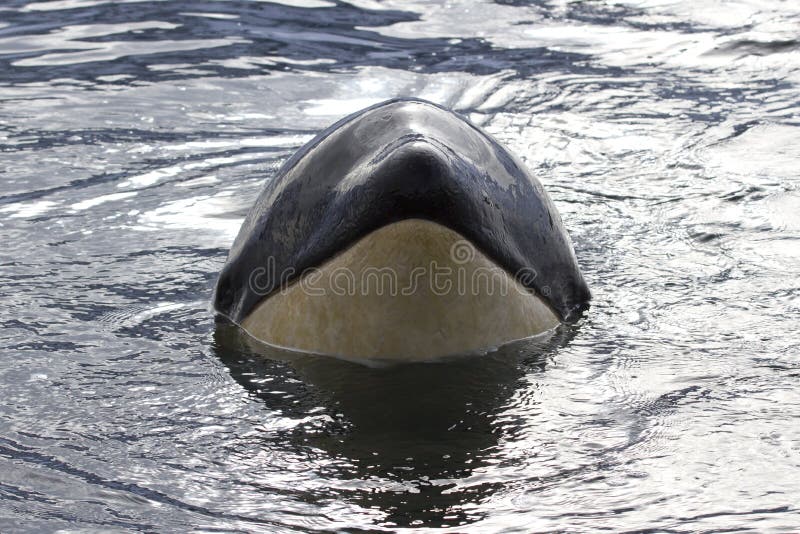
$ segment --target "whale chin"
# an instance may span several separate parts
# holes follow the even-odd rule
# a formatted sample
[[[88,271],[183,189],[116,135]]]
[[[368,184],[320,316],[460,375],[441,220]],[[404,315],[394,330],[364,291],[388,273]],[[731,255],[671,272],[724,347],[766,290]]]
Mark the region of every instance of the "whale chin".
[[[440,224],[420,219],[408,219],[386,225],[370,233],[315,269],[306,272],[291,284],[267,295],[240,323],[252,337],[268,344],[305,352],[357,359],[409,361],[429,360],[457,354],[485,352],[508,342],[537,335],[552,329],[560,323],[558,316],[542,298],[525,287],[515,277],[537,275],[533,272],[509,274],[458,233]]]

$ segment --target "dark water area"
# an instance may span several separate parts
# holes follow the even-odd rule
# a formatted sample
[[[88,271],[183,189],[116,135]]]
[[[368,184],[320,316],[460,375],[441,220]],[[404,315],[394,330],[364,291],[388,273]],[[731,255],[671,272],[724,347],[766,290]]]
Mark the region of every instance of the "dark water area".
[[[800,6],[778,1],[467,2],[288,0],[278,2],[58,0],[35,2],[6,1],[0,4],[0,304],[3,310],[0,337],[0,532],[239,532],[440,530],[453,532],[626,531],[695,532],[747,531],[791,532],[800,529],[800,207]],[[521,158],[546,187],[559,209],[595,298],[585,318],[546,341],[522,341],[482,357],[385,368],[278,352],[249,343],[235,327],[216,321],[209,305],[213,285],[246,210],[283,161],[321,129],[349,112],[398,95],[419,97],[449,106],[486,130]]]

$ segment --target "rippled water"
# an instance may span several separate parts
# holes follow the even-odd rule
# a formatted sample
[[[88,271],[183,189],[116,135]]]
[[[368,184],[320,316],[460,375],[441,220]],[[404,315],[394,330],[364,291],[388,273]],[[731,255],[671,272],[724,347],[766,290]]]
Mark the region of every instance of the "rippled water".
[[[800,285],[800,116],[800,6],[788,1],[461,2],[288,0],[269,2],[56,0],[30,3],[7,0],[0,7],[0,203],[2,322],[0,372],[0,532],[93,531],[381,531],[433,527],[475,532],[575,530],[721,531],[727,529],[795,531],[800,527]],[[585,318],[544,345],[518,343],[487,357],[378,369],[327,359],[295,358],[249,346],[232,326],[215,322],[209,304],[211,288],[245,212],[278,165],[317,131],[350,111],[393,96],[417,96],[450,106],[489,131],[523,159],[549,190],[564,218],[595,299]]]

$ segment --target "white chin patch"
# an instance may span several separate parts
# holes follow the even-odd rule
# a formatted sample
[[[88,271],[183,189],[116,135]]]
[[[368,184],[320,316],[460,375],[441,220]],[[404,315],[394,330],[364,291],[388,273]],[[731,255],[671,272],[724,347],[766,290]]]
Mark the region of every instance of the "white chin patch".
[[[241,325],[251,336],[269,344],[306,352],[350,358],[420,361],[458,354],[485,351],[511,341],[543,333],[559,324],[557,316],[542,299],[528,290],[456,232],[431,221],[410,219],[388,225],[371,233],[317,269],[305,274],[299,281],[274,293],[257,305]],[[536,276],[531,271],[523,276]]]

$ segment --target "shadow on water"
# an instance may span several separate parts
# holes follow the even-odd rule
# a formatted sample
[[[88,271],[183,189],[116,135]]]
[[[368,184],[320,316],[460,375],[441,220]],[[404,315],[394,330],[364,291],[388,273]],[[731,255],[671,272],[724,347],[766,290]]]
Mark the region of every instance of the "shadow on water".
[[[504,432],[496,420],[527,375],[544,372],[548,361],[574,336],[574,329],[564,328],[547,340],[528,340],[510,344],[489,355],[462,357],[440,362],[403,364],[372,367],[333,358],[291,353],[255,342],[230,323],[219,321],[214,336],[213,350],[241,386],[282,416],[298,420],[324,412],[331,422],[321,431],[299,426],[270,441],[270,446],[289,447],[335,459],[348,467],[325,475],[352,482],[349,500],[362,507],[378,508],[387,515],[386,521],[399,525],[447,526],[468,523],[482,518],[464,509],[465,505],[482,501],[500,487],[498,483],[483,483],[463,491],[453,481],[462,480],[489,463]],[[368,482],[379,479],[390,482],[379,486]]]

